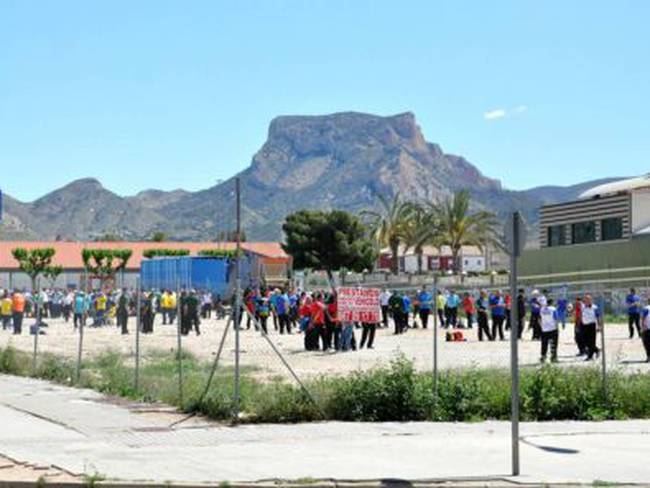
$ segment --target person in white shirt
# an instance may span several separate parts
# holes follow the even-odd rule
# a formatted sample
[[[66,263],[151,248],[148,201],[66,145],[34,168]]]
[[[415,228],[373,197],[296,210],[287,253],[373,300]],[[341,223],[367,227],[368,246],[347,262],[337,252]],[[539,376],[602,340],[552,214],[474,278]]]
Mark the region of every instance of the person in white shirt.
[[[641,336],[643,344],[647,357],[646,362],[650,363],[650,305],[646,305],[641,312]]]
[[[389,304],[389,300],[392,295],[388,290],[384,288],[380,294],[379,297],[380,304],[382,316],[382,323],[384,328],[388,328]]]
[[[559,336],[558,323],[558,317],[557,310],[553,303],[553,299],[547,299],[545,305],[542,306],[540,310],[541,328],[541,362],[544,363],[547,355],[549,342],[551,346],[551,362],[557,362],[557,352]]]
[[[598,306],[594,304],[591,295],[586,294],[582,304],[581,317],[583,338],[587,356],[586,361],[591,361],[594,355],[599,356],[599,350],[596,345],[597,331],[601,324],[601,312]]]

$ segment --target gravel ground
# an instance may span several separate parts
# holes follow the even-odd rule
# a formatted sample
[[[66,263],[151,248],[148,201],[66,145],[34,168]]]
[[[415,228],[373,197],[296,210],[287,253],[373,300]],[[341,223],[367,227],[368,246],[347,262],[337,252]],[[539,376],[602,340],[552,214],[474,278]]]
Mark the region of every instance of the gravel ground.
[[[404,335],[394,336],[391,329],[378,329],[374,349],[351,352],[304,352],[302,334],[280,335],[272,329],[268,337],[302,378],[318,374],[343,374],[387,363],[399,353],[411,359],[419,370],[431,370],[433,361],[433,336],[431,328],[425,329],[411,329]],[[438,364],[441,369],[464,367],[508,367],[510,359],[509,341],[478,342],[475,329],[464,331],[466,342],[444,342],[444,331],[440,330],[438,337]],[[640,338],[628,339],[627,325],[611,324],[606,327],[606,355],[608,366],[628,370],[650,371],[650,365],[643,362],[645,356]],[[241,365],[256,367],[260,374],[288,376],[288,372],[268,342],[257,331],[241,330]],[[130,319],[130,335],[121,335],[115,326],[85,327],[83,352],[86,357],[108,350],[115,350],[127,356],[134,356],[135,346],[134,320]],[[73,358],[77,355],[78,337],[71,324],[58,320],[50,320],[46,335],[39,336],[38,350],[52,352]],[[203,320],[201,327],[202,333],[199,337],[193,333],[182,339],[182,346],[202,359],[210,359],[216,351],[226,323],[222,320]],[[141,335],[141,354],[146,357],[155,351],[175,349],[177,343],[176,326],[162,325],[158,316],[153,335]],[[575,357],[576,349],[573,343],[573,327],[568,325],[560,334],[559,356],[561,365],[584,365],[583,359]],[[530,331],[525,331],[519,350],[520,363],[524,368],[538,365],[540,344],[530,340]],[[7,331],[0,331],[0,346],[12,345],[26,351],[33,351],[34,337],[27,334],[25,325],[21,336],[16,336]],[[234,330],[229,329],[221,365],[234,365]],[[355,330],[355,336],[360,340],[362,330]],[[28,318],[27,324],[34,322]]]

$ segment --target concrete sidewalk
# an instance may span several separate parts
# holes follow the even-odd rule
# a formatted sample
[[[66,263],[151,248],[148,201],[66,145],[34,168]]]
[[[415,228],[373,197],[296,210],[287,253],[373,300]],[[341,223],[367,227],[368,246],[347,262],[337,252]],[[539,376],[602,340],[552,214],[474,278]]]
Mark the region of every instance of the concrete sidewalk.
[[[134,481],[187,482],[255,481],[277,479],[293,480],[303,478],[349,480],[496,478],[507,479],[510,472],[509,424],[505,422],[459,423],[322,423],[287,425],[257,425],[230,427],[193,419],[174,428],[169,425],[181,416],[166,408],[115,403],[95,392],[59,386],[43,381],[0,375],[0,454],[12,459],[44,466],[54,466],[72,474],[100,474],[110,479]],[[522,423],[522,476],[510,480],[519,483],[591,483],[598,481],[625,483],[650,483],[650,421],[570,422]]]

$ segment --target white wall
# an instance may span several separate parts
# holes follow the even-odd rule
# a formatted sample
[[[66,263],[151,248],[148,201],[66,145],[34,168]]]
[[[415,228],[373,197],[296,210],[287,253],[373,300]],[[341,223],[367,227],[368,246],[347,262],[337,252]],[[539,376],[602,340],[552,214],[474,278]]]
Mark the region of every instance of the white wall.
[[[481,272],[486,270],[485,256],[461,256],[461,267],[463,271],[470,272]]]
[[[650,225],[650,189],[644,189],[634,190],[632,193],[632,211],[631,232],[634,234]]]

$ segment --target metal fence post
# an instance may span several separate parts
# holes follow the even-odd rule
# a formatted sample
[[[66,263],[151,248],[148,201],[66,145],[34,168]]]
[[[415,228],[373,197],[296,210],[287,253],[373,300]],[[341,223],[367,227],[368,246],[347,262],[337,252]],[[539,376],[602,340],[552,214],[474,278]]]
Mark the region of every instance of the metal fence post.
[[[134,388],[136,392],[139,390],[139,377],[140,355],[140,340],[141,318],[141,291],[140,278],[136,276],[136,324],[135,347],[135,358],[134,381]]]
[[[84,327],[85,319],[85,311],[83,316],[82,314],[79,326],[79,330],[78,349],[77,353],[76,374],[76,383],[80,383],[81,366],[83,350]],[[84,307],[85,308],[86,297],[84,295]]]
[[[35,331],[33,345],[32,373],[35,377],[37,369],[38,342],[41,320],[41,296],[40,279],[37,288],[37,293],[36,297],[34,301],[36,308],[36,318]],[[32,289],[32,293],[34,292]]]
[[[181,300],[181,293],[180,274],[178,279],[177,304],[177,313],[178,317],[177,324],[177,350],[178,372],[179,404],[182,409],[183,401],[183,379],[182,356],[181,321],[181,313],[182,309]]]
[[[601,349],[600,353],[601,359],[601,366],[602,376],[603,392],[605,403],[608,404],[608,396],[607,373],[606,359],[605,322],[605,301],[604,296],[602,292],[599,301],[599,306],[601,314],[600,322],[601,344]]]
[[[519,378],[518,355],[518,343],[519,319],[517,311],[517,283],[518,279],[517,260],[523,242],[520,242],[521,234],[520,226],[521,224],[519,211],[512,214],[511,226],[511,230],[510,271],[511,321],[510,339],[511,353],[511,440],[512,462],[512,475],[517,477],[520,473],[519,430]]]
[[[433,307],[434,311],[433,316],[433,389],[433,401],[434,409],[437,409],[438,397],[438,306],[437,301],[438,290],[437,275],[434,271],[433,282]]]
[[[233,407],[234,421],[237,422],[239,418],[240,404],[240,316],[241,312],[240,308],[241,292],[240,258],[241,246],[241,241],[240,237],[241,231],[240,183],[240,179],[236,177],[236,252],[236,275],[235,298],[234,302],[235,310],[234,318],[235,332],[235,373],[234,392]]]

